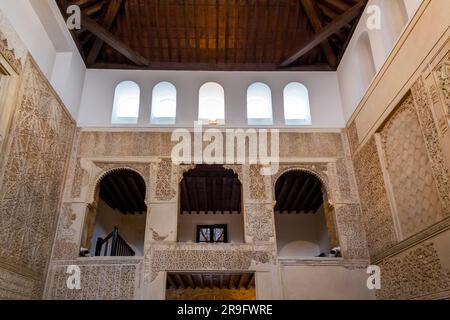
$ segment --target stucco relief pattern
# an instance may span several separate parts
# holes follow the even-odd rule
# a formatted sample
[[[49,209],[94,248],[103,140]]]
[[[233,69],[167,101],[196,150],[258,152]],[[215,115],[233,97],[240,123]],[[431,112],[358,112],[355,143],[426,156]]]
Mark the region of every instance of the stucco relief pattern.
[[[249,270],[254,264],[273,264],[276,259],[273,246],[230,245],[219,245],[178,244],[174,245],[153,245],[145,255],[145,277],[147,282],[151,282],[156,279],[159,272],[164,271],[181,271],[188,270],[193,271],[200,270],[198,271],[212,270],[216,271],[225,270],[232,270],[236,271],[243,270]]]
[[[249,175],[248,179],[249,196],[250,200],[266,200],[267,198],[265,176],[260,175],[260,171],[262,167],[261,165],[249,165],[248,167]]]
[[[71,206],[68,202],[62,205],[57,230],[57,235],[54,246],[52,258],[57,260],[70,259],[78,256],[78,252],[79,246],[75,241],[76,241],[77,230],[73,226],[73,224],[76,219],[76,214],[72,211]]]
[[[437,189],[433,176],[429,159],[415,109],[410,95],[387,122],[381,133],[387,169],[389,173],[389,179],[393,189],[398,216],[403,237],[406,238],[435,223],[442,218],[442,208]],[[413,174],[415,178],[411,179]]]
[[[450,270],[444,269],[432,242],[427,242],[404,253],[399,257],[389,258],[379,263],[381,269],[382,279],[382,284],[381,289],[377,293],[378,298],[383,299],[410,299],[450,289]]]
[[[443,204],[443,209],[446,215],[450,215],[450,172],[446,165],[444,158],[437,128],[433,118],[431,107],[431,102],[426,89],[422,78],[420,78],[413,87],[411,91],[413,95],[415,106],[418,114],[421,127],[432,168],[433,176],[436,181],[439,194]]]
[[[5,299],[12,300],[22,300],[37,299],[41,297],[42,283],[26,276],[20,275],[12,271],[6,269],[0,268],[0,299],[5,300]]]
[[[169,201],[174,200],[176,194],[176,190],[173,185],[176,180],[173,176],[176,172],[173,168],[172,160],[170,158],[161,159],[161,162],[157,164],[156,180],[156,184],[153,190],[155,190],[155,196],[156,200],[163,201]]]
[[[435,71],[435,75],[437,79],[439,87],[439,89],[443,97],[443,100],[447,109],[447,116],[449,116],[450,118],[450,54],[447,55],[447,56],[441,64],[437,67]]]
[[[272,204],[258,204],[246,204],[244,209],[245,211],[246,235],[251,238],[253,242],[267,242],[273,240],[275,236],[274,225],[274,213],[273,209]]]
[[[361,214],[360,205],[358,204],[338,204],[335,208],[335,212],[340,243],[343,253],[344,258],[349,259],[366,259],[369,257],[367,247],[366,232],[365,232]]]
[[[2,244],[0,251],[1,260],[13,266],[15,271],[34,274],[37,279],[43,280],[48,258],[50,253],[67,162],[75,127],[74,123],[57,97],[33,61],[29,58],[24,69],[22,86],[16,109],[16,113],[11,135],[12,138],[0,191],[0,240]]]
[[[81,272],[81,290],[71,290],[67,288],[67,280],[69,275],[66,273],[67,269],[67,265],[60,265],[54,266],[51,272],[51,285],[48,298],[58,300],[130,300],[135,298],[136,274],[138,267],[136,264],[118,264],[102,263],[97,261],[95,264],[89,264],[79,265]]]
[[[388,198],[380,162],[374,137],[372,137],[368,143],[354,156],[354,164],[355,172],[360,198],[362,211],[362,215],[367,237],[367,241],[370,255],[373,256],[382,252],[397,242]]]

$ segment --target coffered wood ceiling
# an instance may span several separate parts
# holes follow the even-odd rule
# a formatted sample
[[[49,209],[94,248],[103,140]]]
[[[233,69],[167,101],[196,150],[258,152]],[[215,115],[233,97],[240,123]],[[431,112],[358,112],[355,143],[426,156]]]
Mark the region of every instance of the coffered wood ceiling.
[[[368,0],[56,0],[64,16],[68,6],[74,4],[79,5],[82,11],[81,30],[74,31],[73,35],[88,68],[126,68],[168,70],[251,70],[259,71],[292,70],[335,70],[339,63]]]

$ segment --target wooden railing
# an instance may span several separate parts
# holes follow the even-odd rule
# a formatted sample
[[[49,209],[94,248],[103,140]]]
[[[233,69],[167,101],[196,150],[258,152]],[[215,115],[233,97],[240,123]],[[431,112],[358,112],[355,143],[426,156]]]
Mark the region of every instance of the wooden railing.
[[[95,254],[95,256],[134,256],[135,254],[134,250],[130,247],[126,241],[119,235],[118,227],[115,227],[113,231],[104,239],[100,237],[97,240]]]

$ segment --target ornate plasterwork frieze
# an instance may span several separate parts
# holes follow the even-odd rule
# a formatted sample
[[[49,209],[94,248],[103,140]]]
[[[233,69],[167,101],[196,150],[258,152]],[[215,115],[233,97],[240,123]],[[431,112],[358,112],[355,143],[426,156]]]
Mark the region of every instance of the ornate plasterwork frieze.
[[[414,85],[411,91],[412,91],[414,102],[419,118],[426,145],[431,163],[433,174],[436,181],[439,194],[443,204],[443,208],[446,215],[450,214],[450,174],[449,169],[446,165],[443,154],[438,131],[432,113],[430,100],[422,78],[420,78]]]
[[[438,254],[432,242],[426,242],[411,250],[397,257],[385,259],[377,265],[381,267],[382,281],[381,290],[377,290],[377,297],[380,299],[411,299],[426,295],[444,291],[450,289],[450,270],[444,268]]]
[[[437,66],[434,72],[436,78],[439,86],[439,91],[435,90],[437,98],[439,96],[439,92],[442,94],[443,101],[446,107],[446,112],[448,117],[450,117],[450,52],[443,61],[442,63]],[[450,118],[447,120],[450,121]]]
[[[240,271],[245,271],[260,265],[274,264],[276,261],[275,248],[271,245],[258,246],[233,244],[217,245],[181,244],[160,244],[151,246],[145,256],[145,277],[147,282],[151,282],[155,280],[159,272],[164,271],[223,271],[227,270]]]
[[[101,260],[92,260],[83,262],[78,261],[68,262],[53,265],[49,278],[49,285],[46,296],[48,299],[61,300],[130,300],[134,299],[139,277],[138,273],[140,269],[138,260],[111,261]],[[80,290],[71,290],[67,288],[67,280],[69,275],[66,273],[69,265],[75,265],[79,267],[81,272],[80,276]]]

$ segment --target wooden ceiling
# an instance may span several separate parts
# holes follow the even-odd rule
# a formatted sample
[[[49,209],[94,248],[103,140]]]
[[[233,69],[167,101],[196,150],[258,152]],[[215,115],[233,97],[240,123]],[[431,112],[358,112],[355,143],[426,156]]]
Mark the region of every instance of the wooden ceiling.
[[[241,213],[241,183],[235,173],[231,170],[224,169],[222,165],[198,165],[196,168],[185,173],[180,184],[180,191],[181,213],[222,213]]]
[[[199,289],[248,289],[255,288],[255,273],[234,273],[230,274],[226,273],[167,273],[167,289],[182,289],[186,288]]]
[[[88,68],[127,68],[169,70],[253,70],[257,71],[292,70],[336,70],[365,6],[368,0],[57,0],[64,16],[68,6],[74,4],[79,5],[82,11],[81,30],[74,31],[73,35]]]
[[[316,213],[323,203],[322,182],[316,177],[309,173],[301,171],[291,171],[281,176],[277,181],[275,188],[276,205],[274,209],[276,213]]]
[[[146,189],[145,183],[141,176],[135,172],[130,170],[119,170],[111,173],[102,179],[100,186],[100,190],[99,197],[109,206],[113,209],[118,210],[124,214],[136,214],[134,213],[142,214],[146,213],[147,207],[144,200]]]

